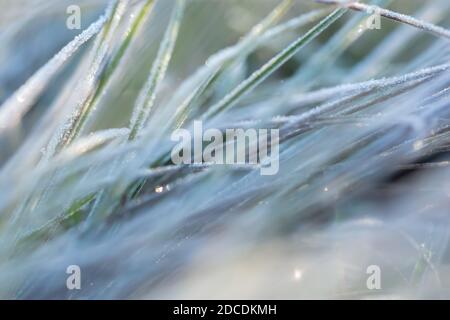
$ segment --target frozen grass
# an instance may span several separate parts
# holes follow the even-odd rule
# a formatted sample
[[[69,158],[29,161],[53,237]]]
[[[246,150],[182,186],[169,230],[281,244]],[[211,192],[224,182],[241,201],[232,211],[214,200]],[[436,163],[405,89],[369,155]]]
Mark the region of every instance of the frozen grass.
[[[16,49],[19,56],[45,55],[47,61],[12,73],[0,67],[0,298],[431,298],[450,298],[449,238],[450,220],[447,213],[450,190],[449,151],[450,56],[449,1],[377,0],[365,3],[352,1],[266,0],[225,1],[191,0],[81,1],[84,31],[45,38],[63,44],[59,50],[26,51],[33,36],[33,20],[64,28],[66,1],[49,1],[45,10],[28,12],[14,25],[10,17],[23,3],[36,4],[30,0],[9,4],[4,14],[5,30],[0,36],[0,59],[5,64]],[[260,176],[258,166],[173,165],[170,160],[172,130],[181,127],[190,128],[194,120],[203,119],[205,127],[280,128],[280,172],[273,177]],[[65,269],[71,264],[81,265],[83,290],[67,291]],[[366,268],[374,263],[382,269],[382,290],[369,291],[366,287]],[[368,9],[381,13],[381,30],[374,30],[367,27]],[[16,79],[26,79],[23,85],[10,89]]]

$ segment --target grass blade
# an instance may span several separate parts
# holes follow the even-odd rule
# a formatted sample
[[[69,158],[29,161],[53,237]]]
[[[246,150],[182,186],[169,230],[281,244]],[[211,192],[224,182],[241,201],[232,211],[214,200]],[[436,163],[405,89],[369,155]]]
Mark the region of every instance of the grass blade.
[[[177,0],[176,6],[173,12],[167,29],[158,52],[156,59],[153,64],[150,75],[136,102],[130,124],[130,130],[129,140],[134,140],[145,125],[148,120],[156,99],[156,95],[160,85],[163,80],[172,56],[176,41],[178,36],[180,25],[183,15],[185,4],[185,0]]]
[[[213,116],[222,111],[233,106],[245,94],[257,86],[294,55],[303,47],[316,37],[346,12],[346,9],[337,9],[306,33],[306,34],[295,41],[284,50],[265,64],[260,69],[256,71],[246,80],[239,85],[234,90],[215,105],[210,108],[203,118],[207,118]]]

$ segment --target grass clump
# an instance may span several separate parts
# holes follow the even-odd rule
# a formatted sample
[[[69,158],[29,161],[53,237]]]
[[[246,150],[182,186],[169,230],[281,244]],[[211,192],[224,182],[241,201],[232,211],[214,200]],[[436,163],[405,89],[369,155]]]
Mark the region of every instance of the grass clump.
[[[0,298],[363,298],[413,298],[446,297],[447,255],[450,220],[446,213],[449,133],[449,3],[445,0],[426,2],[406,0],[343,1],[249,0],[242,1],[174,0],[114,1],[80,2],[84,13],[90,12],[93,22],[77,35],[59,34],[64,43],[59,52],[39,52],[48,58],[47,63],[10,74],[0,69],[0,289]],[[230,128],[276,128],[280,130],[279,174],[271,177],[261,176],[256,166],[176,165],[170,162],[173,129],[191,128],[195,120],[202,120],[205,127]],[[45,12],[31,13],[17,23],[21,31],[5,22],[6,32],[0,35],[0,59],[6,64],[9,52],[17,47],[29,55],[26,44],[33,39],[32,20],[57,24]],[[73,263],[81,266],[85,283],[94,283],[76,294],[65,289],[64,270]],[[387,281],[381,291],[366,291],[366,267],[379,264]],[[382,29],[372,30],[366,23],[374,12],[380,15]],[[237,273],[248,280],[246,289],[225,279]],[[14,91],[5,85],[18,76],[28,79]],[[64,19],[64,4],[53,2],[50,7]],[[272,285],[273,270],[279,270],[279,285]],[[222,296],[205,284],[221,288]],[[56,36],[44,39],[49,42],[58,41]]]

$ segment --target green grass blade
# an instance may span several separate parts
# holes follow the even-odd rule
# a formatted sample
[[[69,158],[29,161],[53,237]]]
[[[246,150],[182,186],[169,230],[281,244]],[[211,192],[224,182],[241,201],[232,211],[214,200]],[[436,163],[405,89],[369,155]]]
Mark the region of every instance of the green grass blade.
[[[183,16],[185,5],[185,0],[177,0],[175,8],[173,12],[167,29],[155,60],[148,80],[141,92],[135,106],[130,124],[130,130],[129,140],[134,140],[145,125],[149,117],[156,98],[157,91],[164,78],[174,50],[180,27],[181,21]]]
[[[100,79],[93,98],[88,100],[83,108],[83,111],[70,134],[67,140],[67,144],[72,143],[74,139],[76,139],[83,130],[92,111],[100,98],[104,92],[104,90],[110,82],[112,76],[122,60],[132,41],[138,33],[154,5],[154,0],[147,0],[131,24],[130,30],[121,44],[119,48],[112,58],[110,62],[101,74]]]
[[[215,105],[210,108],[203,118],[208,118],[218,114],[220,112],[235,105],[241,97],[256,87],[276,70],[293,56],[303,47],[316,37],[346,12],[346,9],[337,9],[310,30],[303,36],[298,39],[256,71],[247,79],[239,85],[230,93]]]

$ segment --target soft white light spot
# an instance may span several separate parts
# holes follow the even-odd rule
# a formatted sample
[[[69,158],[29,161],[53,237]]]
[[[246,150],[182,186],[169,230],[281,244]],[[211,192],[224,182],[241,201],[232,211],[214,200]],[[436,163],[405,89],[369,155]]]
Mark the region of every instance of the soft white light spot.
[[[163,187],[161,186],[159,186],[155,188],[155,192],[159,193],[163,192]]]
[[[417,151],[423,148],[424,144],[422,140],[419,140],[415,142],[413,146],[414,150]]]
[[[298,281],[302,278],[302,271],[299,269],[295,269],[294,272],[294,278],[297,282]]]
[[[325,187],[324,190],[324,192],[328,192],[329,191],[328,187]]]

